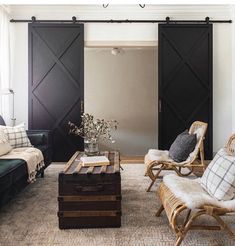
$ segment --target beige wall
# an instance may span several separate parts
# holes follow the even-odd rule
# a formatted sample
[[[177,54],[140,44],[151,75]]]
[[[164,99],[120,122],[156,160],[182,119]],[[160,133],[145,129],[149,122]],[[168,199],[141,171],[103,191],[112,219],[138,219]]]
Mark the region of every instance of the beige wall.
[[[157,113],[158,109],[157,98],[158,91],[157,74],[157,50],[153,48],[131,49],[124,49],[119,55],[115,56],[111,54],[111,49],[105,48],[86,48],[85,53],[85,111],[94,114],[96,118],[115,119],[119,122],[118,129],[115,134],[116,142],[113,144],[101,143],[101,149],[115,149],[120,150],[121,154],[128,155],[142,155],[146,153],[149,148],[157,147]]]

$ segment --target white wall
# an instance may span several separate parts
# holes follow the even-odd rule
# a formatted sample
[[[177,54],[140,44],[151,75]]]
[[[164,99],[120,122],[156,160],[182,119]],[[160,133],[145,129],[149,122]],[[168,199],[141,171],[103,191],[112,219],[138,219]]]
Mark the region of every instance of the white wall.
[[[158,110],[158,94],[157,69],[157,49],[151,48],[134,48],[122,49],[120,53],[115,56],[111,54],[111,48],[90,48],[85,50],[85,93],[84,97],[85,107],[85,112],[91,113],[97,118],[103,118],[109,120],[114,119],[119,121],[118,130],[113,133],[116,141],[113,145],[106,141],[101,144],[101,149],[112,149],[119,150],[121,154],[128,155],[144,155],[151,148],[157,147],[157,134],[158,126],[157,122]]]
[[[232,32],[231,25],[222,24],[220,25],[216,25],[213,31],[213,47],[214,45],[213,54],[213,139],[213,148],[215,152],[224,145],[229,137],[232,133],[232,64],[232,52],[231,54],[232,46],[231,36]]]
[[[231,46],[232,52],[232,103],[232,130],[234,134],[235,132],[235,68],[234,70],[235,66],[235,21],[232,24],[231,29],[232,27],[232,48]],[[235,20],[235,6],[233,4],[231,11],[232,19]]]
[[[28,125],[28,60],[28,25],[11,25],[11,67],[12,71],[11,76],[11,84],[13,85],[13,89],[15,93],[15,112],[16,124],[24,122]]]
[[[146,5],[146,9],[141,9],[138,5],[130,6],[121,6],[111,5],[107,9],[103,9],[101,5],[97,6],[16,6],[11,6],[11,18],[28,19],[34,14],[38,19],[70,19],[73,15],[81,19],[164,19],[167,15],[174,19],[204,19],[207,15],[212,19],[230,19],[233,13],[230,6],[223,5],[213,6],[193,6],[177,5],[179,6],[167,5],[160,6],[156,5]],[[231,48],[235,48],[232,44],[232,27],[234,30],[234,24],[214,24],[214,68],[213,72],[214,82],[214,122],[214,139],[213,143],[214,147],[214,151],[223,146],[228,137],[235,128],[233,123],[235,123],[235,109],[231,109],[235,102],[232,98],[232,89],[235,97],[235,89],[232,83],[232,53]],[[27,73],[27,24],[12,24],[12,81],[16,94],[16,114],[17,122],[23,121],[27,122],[27,113],[28,109],[27,104]],[[157,24],[87,24],[85,27],[85,41],[157,41]]]

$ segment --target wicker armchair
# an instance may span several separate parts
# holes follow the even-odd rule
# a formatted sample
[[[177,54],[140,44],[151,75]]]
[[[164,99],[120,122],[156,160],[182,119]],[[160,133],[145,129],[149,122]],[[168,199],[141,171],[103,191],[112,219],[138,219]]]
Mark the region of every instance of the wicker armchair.
[[[176,234],[177,237],[175,245],[177,246],[181,244],[187,233],[190,229],[207,230],[225,230],[235,241],[235,234],[228,226],[221,217],[230,213],[235,213],[235,199],[227,201],[220,201],[212,197],[203,189],[198,181],[185,178],[179,177],[175,175],[169,175],[172,177],[165,177],[160,185],[158,189],[158,193],[162,204],[158,211],[157,210],[156,216],[160,216],[161,212],[165,210],[167,216],[170,224]],[[200,217],[206,215],[214,218],[217,223],[216,225],[196,225],[192,223]],[[234,156],[235,150],[235,134],[230,138],[226,147]],[[178,184],[183,181],[184,183],[183,187],[187,187],[187,191],[190,190],[191,192],[184,191],[181,196],[179,196],[180,188]],[[198,202],[195,198],[195,195],[202,197],[202,201]],[[170,182],[173,182],[175,187],[179,191],[174,190]],[[190,201],[190,196],[194,198]],[[182,183],[181,188],[182,190]]]
[[[168,151],[155,150],[155,156],[151,156],[151,149],[145,157],[146,173],[145,175],[150,177],[152,181],[147,190],[148,193],[151,189],[151,188],[163,170],[172,170],[176,172],[180,176],[186,176],[190,175],[193,171],[194,167],[201,167],[205,170],[204,159],[204,147],[203,140],[204,140],[207,128],[207,123],[199,121],[195,121],[191,126],[189,130],[189,134],[197,134],[197,143],[194,150],[187,159],[186,161],[182,162],[175,162],[174,160],[170,159]],[[182,172],[183,169],[187,171]],[[198,158],[200,154],[200,160]]]

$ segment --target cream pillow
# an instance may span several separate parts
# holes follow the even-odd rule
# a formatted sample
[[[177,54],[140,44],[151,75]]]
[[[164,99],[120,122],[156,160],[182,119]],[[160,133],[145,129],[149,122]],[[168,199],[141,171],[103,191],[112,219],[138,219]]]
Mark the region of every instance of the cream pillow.
[[[11,151],[12,149],[12,148],[8,140],[8,138],[6,134],[4,133],[3,129],[0,128],[0,156],[4,155]]]

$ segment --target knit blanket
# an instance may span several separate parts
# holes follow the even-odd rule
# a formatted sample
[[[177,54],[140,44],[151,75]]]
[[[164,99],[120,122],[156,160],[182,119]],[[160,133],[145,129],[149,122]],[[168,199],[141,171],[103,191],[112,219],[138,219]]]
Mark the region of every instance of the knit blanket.
[[[7,154],[0,157],[0,159],[20,159],[24,160],[27,164],[28,178],[28,182],[34,182],[36,179],[36,174],[44,165],[44,158],[42,153],[39,149],[31,147],[24,147],[20,148],[17,148],[13,149],[8,153]]]

